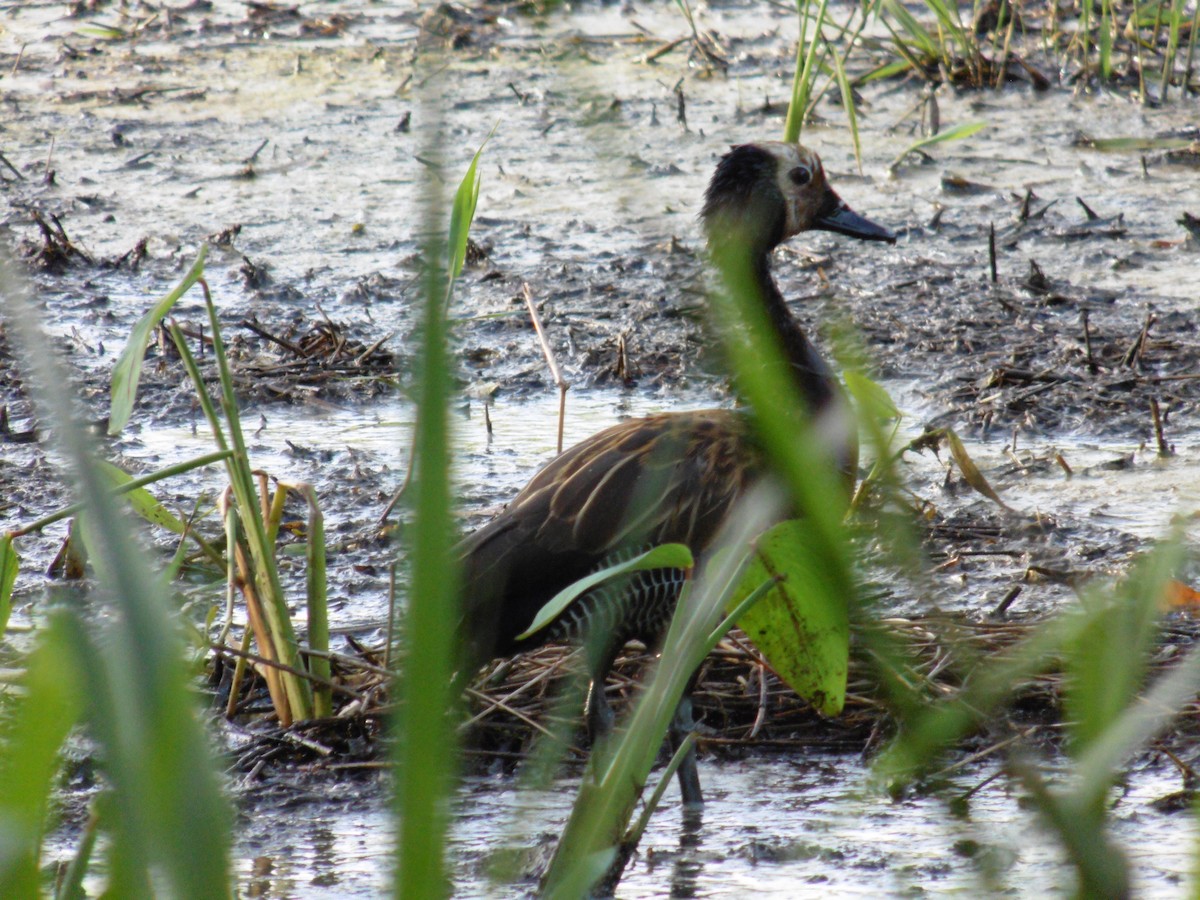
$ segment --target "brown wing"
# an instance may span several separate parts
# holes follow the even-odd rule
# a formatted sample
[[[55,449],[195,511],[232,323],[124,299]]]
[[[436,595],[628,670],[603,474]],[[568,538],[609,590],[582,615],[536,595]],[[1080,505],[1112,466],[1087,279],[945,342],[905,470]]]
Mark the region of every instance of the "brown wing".
[[[517,650],[514,638],[526,628],[538,610],[558,591],[592,571],[604,558],[623,548],[682,541],[699,554],[707,548],[736,500],[761,472],[761,456],[749,436],[749,424],[741,413],[726,409],[659,415],[625,422],[599,433],[570,448],[541,470],[501,514],[460,543],[465,572],[465,617],[473,663]]]

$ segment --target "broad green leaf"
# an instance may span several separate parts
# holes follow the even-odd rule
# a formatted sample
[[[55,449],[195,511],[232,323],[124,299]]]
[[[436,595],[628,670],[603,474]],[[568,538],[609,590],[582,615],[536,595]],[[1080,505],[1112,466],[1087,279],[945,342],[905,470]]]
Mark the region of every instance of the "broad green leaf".
[[[1098,741],[1108,738],[1114,724],[1134,707],[1146,703],[1135,699],[1146,686],[1146,675],[1159,627],[1159,611],[1167,582],[1177,570],[1183,556],[1178,546],[1168,542],[1144,556],[1110,593],[1095,585],[1083,588],[1081,607],[1072,613],[1084,623],[1064,645],[1063,670],[1067,677],[1065,695],[1066,720],[1070,723],[1070,751],[1077,759],[1092,750]],[[1092,769],[1090,790],[1094,796],[1102,792],[1107,779]],[[1139,742],[1150,739],[1153,729],[1136,736]]]
[[[870,415],[879,420],[900,419],[902,415],[895,405],[886,389],[870,378],[855,370],[849,369],[844,372],[845,384],[862,413]]]
[[[118,434],[130,418],[136,398],[138,385],[146,349],[152,331],[182,296],[202,277],[208,245],[202,245],[196,261],[180,283],[150,309],[134,327],[127,343],[114,367],[112,378],[112,398],[108,431],[110,435]]]
[[[12,535],[4,535],[0,540],[0,635],[6,629],[8,620],[11,614],[11,604],[12,592],[19,569],[20,561],[14,543]]]
[[[183,522],[166,508],[146,488],[133,488],[123,492],[134,510],[140,517],[153,524],[158,525],[180,535],[185,534],[186,528]],[[115,490],[134,481],[133,477],[118,467],[104,460],[96,460],[98,472]]]
[[[845,700],[849,654],[849,618],[846,600],[829,596],[820,569],[823,563],[813,552],[809,523],[796,519],[777,524],[758,539],[755,551],[732,598],[734,603],[770,578],[778,582],[766,596],[741,616],[738,624],[784,681],[823,714],[831,717],[841,712]]]
[[[476,209],[481,181],[481,174],[477,172],[479,159],[491,136],[490,133],[476,152],[456,192],[450,218],[448,248],[450,252],[450,266],[449,271],[451,280],[459,278],[465,262],[468,235]]]
[[[690,551],[684,544],[664,544],[624,561],[602,569],[576,582],[559,592],[541,608],[528,628],[518,636],[516,640],[523,640],[535,634],[560,615],[572,602],[605,582],[615,578],[636,572],[658,569],[691,569],[695,563]]]
[[[1064,670],[1067,677],[1065,704],[1071,729],[1070,751],[1080,757],[1122,714],[1141,686],[1148,661],[1147,652],[1152,649],[1158,597],[1150,592],[1120,591],[1111,596],[1093,596],[1089,608],[1077,612],[1085,622],[1064,649]]]

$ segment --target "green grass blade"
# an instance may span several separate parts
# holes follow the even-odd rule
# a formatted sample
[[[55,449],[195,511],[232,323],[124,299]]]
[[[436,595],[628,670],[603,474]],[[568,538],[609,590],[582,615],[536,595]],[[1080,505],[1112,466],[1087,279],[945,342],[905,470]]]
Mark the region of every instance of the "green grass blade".
[[[117,497],[131,491],[135,491],[155,482],[214,463],[223,461],[231,455],[230,451],[219,451],[166,467],[153,473],[120,483],[112,489],[112,496]],[[15,537],[40,531],[53,523],[77,514],[83,508],[81,504],[72,504],[59,510],[12,531],[10,536]],[[219,564],[220,558],[216,551],[192,529],[189,534],[210,560]]]
[[[275,658],[297,671],[304,668],[268,534],[241,426],[232,373],[226,353],[216,309],[206,283],[201,279],[212,339],[213,352],[218,372],[221,410],[225,419],[225,430],[221,425],[198,365],[180,330],[172,324],[170,332],[193,384],[219,449],[232,451],[226,462],[226,469],[236,502],[252,564],[252,577],[270,632],[270,639]],[[285,726],[296,720],[312,718],[312,693],[308,681],[289,671],[277,670],[277,675],[286,691],[287,708],[277,707],[277,713]]]
[[[668,787],[686,756],[694,748],[696,741],[695,732],[692,732],[682,741],[661,773],[654,790],[646,801],[643,810],[624,838],[623,843],[628,846],[637,846],[646,829],[653,814],[657,809]]]
[[[937,39],[931,35],[903,5],[895,0],[887,0],[885,5],[888,13],[898,21],[901,27],[917,44],[922,56],[928,59],[935,60],[940,57],[940,53]],[[897,35],[896,42],[901,43]]]
[[[94,465],[96,450],[85,430],[75,420],[71,400],[61,386],[70,383],[37,325],[31,305],[22,292],[11,289],[12,275],[5,271],[0,292],[6,299],[18,345],[23,349],[39,406],[53,423],[59,451],[71,467],[79,497],[87,510],[82,522],[104,602],[112,608],[99,627],[95,619],[63,618],[71,646],[66,655],[81,670],[80,683],[87,685],[84,713],[115,798],[110,889],[111,896],[139,896],[145,894],[151,874],[171,896],[182,898],[218,898],[230,896],[229,856],[231,812],[222,794],[206,735],[198,720],[178,630],[145,559],[130,534],[129,523]]]
[[[73,666],[62,623],[63,614],[56,614],[40,636],[38,646],[27,659],[24,687],[26,693],[6,715],[10,717],[0,741],[0,820],[3,824],[4,841],[0,842],[0,897],[40,897],[40,846],[59,762],[59,749],[79,717],[82,704],[81,686]]]
[[[1184,657],[1146,691],[1141,699],[1128,703],[1118,716],[1112,719],[1103,732],[1089,735],[1088,745],[1079,757],[1078,771],[1083,784],[1094,785],[1102,782],[1135,751],[1153,738],[1195,694],[1200,680],[1200,647],[1193,646]],[[1156,549],[1137,567],[1121,590],[1132,611],[1131,624],[1138,629],[1150,626],[1140,624],[1163,595],[1164,584],[1185,563],[1186,555],[1177,541],[1171,541]],[[1137,644],[1144,640],[1144,634],[1131,634],[1134,644],[1132,656],[1135,661],[1141,659]],[[1117,679],[1125,676],[1103,672],[1103,677]],[[1113,683],[1115,689],[1126,690],[1118,683]]]
[[[307,568],[308,643],[311,649],[323,654],[329,653],[329,634],[325,534],[323,517],[314,488],[306,483],[301,489],[308,503],[309,513],[307,544]],[[332,693],[329,685],[318,683],[314,689],[314,714],[319,718],[332,716]],[[332,675],[328,656],[315,655],[309,658],[309,672],[328,683]]]
[[[0,635],[6,630],[11,613],[12,593],[20,566],[20,559],[14,544],[14,538],[10,533],[0,537]]]
[[[448,246],[451,252],[449,268],[451,282],[459,277],[465,262],[469,232],[476,210],[481,182],[481,175],[478,171],[478,164],[482,153],[491,135],[490,133],[475,153],[465,175],[457,189],[451,211]]]
[[[824,600],[841,604],[857,593],[852,571],[852,559],[842,518],[847,506],[844,482],[836,472],[831,453],[814,431],[794,382],[790,366],[785,362],[779,340],[768,318],[748,262],[749,256],[734,239],[713,256],[726,289],[714,293],[711,304],[739,390],[754,412],[755,427],[782,477],[799,513],[809,520],[813,530],[809,538],[820,565],[819,580],[824,587]]]
[[[889,784],[905,783],[928,769],[945,749],[964,737],[995,707],[1031,678],[1052,664],[1079,622],[1061,618],[1046,623],[1006,653],[1003,659],[977,669],[963,689],[950,700],[940,703],[915,705],[910,690],[894,665],[885,666],[881,672],[885,691],[900,710],[905,724],[899,735],[877,758],[873,767],[876,775]]]
[[[924,0],[925,5],[934,12],[941,26],[950,34],[952,39],[957,45],[959,50],[964,57],[970,57],[976,54],[978,49],[972,36],[968,34],[960,18],[957,5],[950,6],[941,0]],[[943,59],[948,55],[943,47]]]
[[[1173,0],[1170,6],[1168,25],[1168,41],[1165,49],[1160,84],[1160,102],[1167,103],[1171,79],[1175,69],[1175,61],[1179,45],[1179,37],[1182,26],[1185,9],[1186,0]]]
[[[916,151],[932,145],[967,138],[987,127],[988,123],[983,121],[965,123],[929,136],[920,139],[914,142],[895,158],[888,168],[895,170],[909,154]]]
[[[84,879],[91,862],[99,833],[99,816],[98,811],[99,797],[91,805],[88,818],[74,855],[61,877],[55,896],[55,900],[88,900],[83,887]]]
[[[839,87],[842,103],[847,115],[852,141],[855,159],[859,173],[862,174],[862,158],[861,147],[854,93],[846,74],[843,61],[834,48],[830,48],[829,56],[833,59],[837,83]]]
[[[815,64],[817,49],[822,44],[821,31],[825,21],[827,0],[820,0],[816,14],[812,17],[814,26],[812,38],[806,42],[809,11],[813,0],[795,0],[800,21],[800,34],[798,40],[792,95],[785,123],[784,141],[796,143],[799,139],[817,71]]]
[[[898,76],[911,69],[915,66],[910,53],[903,58],[883,64],[854,79],[853,84],[858,85],[864,85],[877,80],[888,80]]]
[[[855,369],[847,368],[844,372],[844,380],[847,388],[861,412],[860,419],[869,416],[876,420],[891,420],[901,418],[901,414],[888,392],[879,384]]]
[[[1128,152],[1165,151],[1175,149],[1183,149],[1190,146],[1195,142],[1187,138],[1175,137],[1119,137],[1115,138],[1086,138],[1086,146],[1101,152]]]
[[[478,188],[477,165],[481,146],[459,186],[452,216],[449,272],[430,264],[424,278],[424,310],[416,385],[418,406],[413,449],[413,477],[408,495],[413,498],[414,524],[406,533],[411,573],[405,640],[407,653],[399,688],[401,703],[398,724],[396,802],[400,823],[397,850],[396,896],[416,900],[448,896],[445,866],[446,837],[449,823],[448,800],[457,766],[456,733],[448,712],[453,706],[454,633],[459,619],[459,576],[457,559],[453,555],[453,523],[449,474],[451,363],[448,351],[446,311],[455,275],[459,273]],[[426,260],[442,259],[448,250],[438,242],[439,228],[430,226],[424,250]],[[437,221],[442,201],[434,185],[429,184],[425,207],[428,225]]]
[[[181,282],[151,308],[135,325],[126,345],[115,364],[112,377],[111,402],[108,431],[110,435],[118,434],[129,420],[135,403],[143,360],[152,331],[163,319],[178,300],[202,277],[208,245],[203,245],[196,260]]]
[[[740,577],[751,536],[762,529],[775,511],[765,491],[740,504],[721,544],[730,550],[716,555],[695,584],[688,583],[679,599],[656,666],[619,739],[597,748],[589,759],[578,796],[544,879],[542,895],[548,898],[571,898],[585,896],[612,861],[620,859],[618,851],[687,681],[721,634],[712,630]],[[604,869],[597,864],[606,860]]]
[[[1109,81],[1112,77],[1112,0],[1102,0],[1100,30],[1098,38],[1100,75],[1103,81]]]

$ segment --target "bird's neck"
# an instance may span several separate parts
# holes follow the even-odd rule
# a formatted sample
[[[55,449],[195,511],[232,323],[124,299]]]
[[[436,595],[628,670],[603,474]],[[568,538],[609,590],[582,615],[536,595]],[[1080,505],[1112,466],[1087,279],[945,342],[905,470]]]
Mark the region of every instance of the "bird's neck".
[[[770,252],[757,255],[754,270],[755,281],[772,325],[779,337],[787,360],[792,370],[794,382],[814,414],[821,412],[840,397],[840,390],[831,369],[790,312],[772,274]]]

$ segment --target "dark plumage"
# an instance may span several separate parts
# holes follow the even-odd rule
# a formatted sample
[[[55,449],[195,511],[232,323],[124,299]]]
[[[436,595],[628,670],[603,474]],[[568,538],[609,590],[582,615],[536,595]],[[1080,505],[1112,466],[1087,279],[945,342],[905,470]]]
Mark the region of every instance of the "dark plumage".
[[[611,721],[602,686],[617,651],[631,638],[656,643],[670,618],[682,580],[681,573],[669,571],[640,575],[621,591],[601,589],[575,601],[554,623],[524,641],[516,640],[555,593],[618,556],[668,542],[686,543],[698,557],[707,551],[736,502],[766,473],[766,462],[743,411],[713,409],[657,415],[616,424],[567,450],[536,474],[503,512],[459,544],[465,572],[463,643],[467,669],[554,640],[579,640],[589,631],[589,663],[593,680],[588,716],[593,732],[607,728]],[[864,239],[894,241],[890,233],[849,210],[828,186],[818,156],[795,144],[765,143],[736,146],[721,160],[707,190],[701,215],[711,252],[745,255],[802,395],[814,417],[828,417],[839,434],[831,453],[852,487],[857,448],[842,392],[830,369],[792,317],[769,271],[773,247],[803,230],[826,229]],[[685,802],[701,802],[694,760],[679,770]],[[677,742],[690,724],[690,704],[685,700],[672,733]]]

